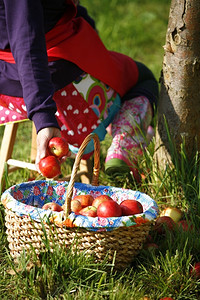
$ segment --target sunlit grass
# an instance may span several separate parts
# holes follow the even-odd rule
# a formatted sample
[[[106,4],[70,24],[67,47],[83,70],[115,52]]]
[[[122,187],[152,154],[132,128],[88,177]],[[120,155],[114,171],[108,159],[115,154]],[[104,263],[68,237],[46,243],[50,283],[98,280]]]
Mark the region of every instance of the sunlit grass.
[[[118,0],[114,0],[110,1],[106,0],[96,0],[95,4],[89,0],[84,0],[80,2],[87,7],[90,14],[96,21],[96,25],[100,36],[108,49],[126,54],[136,60],[145,63],[154,73],[157,79],[159,79],[162,66],[162,60],[164,52],[162,47],[165,43],[165,37],[167,28],[170,2],[169,0],[155,1],[146,1],[128,0],[124,1]]]

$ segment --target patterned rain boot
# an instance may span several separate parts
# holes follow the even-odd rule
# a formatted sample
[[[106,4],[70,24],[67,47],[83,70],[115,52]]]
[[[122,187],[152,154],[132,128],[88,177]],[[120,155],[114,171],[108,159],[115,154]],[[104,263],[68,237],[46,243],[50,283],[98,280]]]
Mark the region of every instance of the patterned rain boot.
[[[120,111],[116,116],[113,122],[112,127],[112,132],[113,140],[111,145],[108,150],[106,159],[105,164],[105,170],[106,174],[111,175],[115,175],[125,173],[132,171],[133,175],[138,183],[140,180],[140,176],[137,169],[137,163],[138,157],[142,155],[143,151],[147,144],[147,139],[145,138],[150,123],[152,119],[152,109],[150,104],[148,100],[145,96],[141,96],[131,100],[125,101]]]

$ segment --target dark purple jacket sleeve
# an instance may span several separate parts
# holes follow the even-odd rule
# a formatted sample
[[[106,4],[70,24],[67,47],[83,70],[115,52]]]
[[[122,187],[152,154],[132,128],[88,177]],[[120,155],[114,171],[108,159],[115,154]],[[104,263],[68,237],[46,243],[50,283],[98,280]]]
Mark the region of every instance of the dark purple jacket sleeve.
[[[23,91],[23,97],[27,108],[28,116],[35,123],[37,132],[44,127],[59,127],[55,117],[56,105],[52,98],[54,90],[50,75],[48,68],[48,64],[45,41],[44,27],[43,12],[40,0],[4,0],[6,19],[7,29],[10,47],[16,63],[19,76]]]

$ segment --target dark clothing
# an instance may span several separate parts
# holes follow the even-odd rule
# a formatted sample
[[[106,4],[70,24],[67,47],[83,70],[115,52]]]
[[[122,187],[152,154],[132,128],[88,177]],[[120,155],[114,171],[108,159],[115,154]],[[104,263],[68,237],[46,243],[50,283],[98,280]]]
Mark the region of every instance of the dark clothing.
[[[70,62],[62,60],[48,63],[47,58],[44,34],[53,28],[64,12],[67,8],[66,0],[49,0],[38,0],[31,1],[23,0],[0,0],[0,49],[11,48],[16,64],[11,64],[0,60],[0,93],[13,96],[23,97],[27,107],[28,117],[33,120],[36,124],[42,120],[41,126],[50,127],[59,127],[55,117],[56,105],[52,98],[55,90],[63,87],[77,78],[83,71],[74,64]],[[83,15],[87,15],[87,10],[82,10]],[[24,79],[29,78],[25,83]],[[39,111],[39,115],[34,114]],[[16,42],[20,40],[20,44]]]
[[[70,83],[82,74],[84,72],[78,66],[71,62],[63,60],[57,60],[59,61],[49,62],[48,65],[51,76],[52,81],[55,91],[59,89]],[[19,77],[16,65],[5,62],[0,59],[0,93],[8,95],[13,96],[23,97],[22,88],[19,79]],[[48,1],[49,7],[45,9],[45,18],[46,22],[45,27],[45,32],[47,32],[53,28],[59,19],[63,12],[65,8],[66,4],[64,6],[65,1],[54,1]],[[0,35],[0,49],[10,48],[7,34],[6,36],[2,34],[6,32],[6,22],[2,16],[0,19],[0,26],[1,30]],[[82,16],[95,30],[95,23],[93,19],[89,16],[86,9],[78,4],[77,11],[77,17]],[[3,0],[0,0],[0,15],[3,16],[3,12],[2,7]],[[52,18],[52,10],[56,13],[57,17]],[[21,53],[23,54],[23,48]],[[51,2],[53,3],[53,7],[51,3]],[[12,18],[12,16],[9,17]]]
[[[129,90],[122,98],[122,103],[127,100],[143,95],[147,97],[152,106],[153,111],[153,113],[157,106],[158,92],[158,86],[157,82],[154,77],[153,73],[143,64],[139,62],[136,61],[137,66],[139,71],[139,74],[138,83]]]
[[[70,1],[62,0],[0,0],[0,49],[4,50],[10,48],[14,57],[16,64],[11,64],[0,59],[0,94],[2,94],[19,97],[23,97],[27,108],[28,117],[34,121],[38,130],[47,127],[59,127],[55,117],[56,105],[52,98],[55,91],[62,88],[77,78],[83,71],[78,66],[71,62],[64,60],[59,60],[52,62],[48,62],[45,39],[45,33],[49,32],[55,25],[63,14],[64,11],[71,10]],[[147,85],[143,86],[143,79],[140,74],[141,81],[129,91],[128,96],[136,95],[140,93],[147,96],[151,103],[155,102],[158,95],[156,82],[152,74],[148,80],[153,82],[156,88],[152,91],[148,89]],[[82,16],[95,28],[95,22],[89,17],[85,8],[79,6],[77,10],[77,16]],[[143,71],[148,73],[148,69],[144,66]]]

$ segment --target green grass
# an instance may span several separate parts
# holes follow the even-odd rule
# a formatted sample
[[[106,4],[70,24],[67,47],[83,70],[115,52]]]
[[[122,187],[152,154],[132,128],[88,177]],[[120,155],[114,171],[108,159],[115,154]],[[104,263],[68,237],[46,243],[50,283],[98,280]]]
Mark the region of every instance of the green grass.
[[[159,249],[149,249],[144,247],[128,268],[119,272],[114,271],[112,266],[106,262],[99,264],[94,263],[93,259],[86,257],[84,253],[74,253],[71,249],[67,250],[54,245],[54,253],[49,251],[45,254],[40,254],[40,264],[32,252],[31,257],[22,255],[19,265],[15,265],[9,254],[4,217],[4,208],[0,204],[0,299],[81,299],[100,299],[119,300],[123,299],[142,300],[144,296],[148,296],[151,300],[157,300],[163,297],[171,297],[175,300],[200,300],[200,280],[190,275],[190,268],[196,261],[200,261],[200,241],[199,237],[200,219],[200,190],[199,185],[200,179],[199,152],[194,156],[193,160],[189,160],[185,154],[184,141],[180,153],[176,152],[172,141],[170,139],[173,165],[166,165],[165,170],[158,170],[154,168],[155,143],[154,139],[141,158],[140,167],[145,176],[139,187],[131,176],[114,178],[106,176],[104,172],[104,162],[107,149],[111,141],[111,137],[107,135],[105,140],[101,144],[101,157],[100,184],[109,185],[139,190],[146,193],[156,200],[160,208],[170,205],[181,208],[184,213],[183,219],[189,219],[193,225],[193,229],[189,232],[182,231],[177,228],[173,231],[167,231],[161,235],[156,232],[153,226],[150,233],[152,241],[158,245]],[[95,19],[100,36],[109,49],[122,52],[148,65],[159,80],[163,56],[163,48],[166,34],[170,1],[164,0],[143,1],[135,0],[98,0],[94,1],[84,0],[81,3],[86,5],[90,13]],[[13,157],[29,161],[31,139],[31,122],[20,123]],[[26,181],[32,175],[26,170],[20,170],[6,176],[7,181],[6,188],[14,184]],[[64,174],[69,173],[69,159],[63,167]],[[3,127],[0,127],[0,140],[3,134]],[[49,246],[47,241],[46,245],[47,251]],[[70,166],[74,163],[70,159]]]
[[[157,0],[151,1],[145,0],[141,1],[137,0],[96,0],[95,4],[89,0],[84,0],[80,2],[87,7],[90,14],[96,21],[97,28],[104,43],[108,49],[126,54],[136,60],[145,63],[154,73],[157,79],[159,78],[162,67],[162,60],[164,52],[162,47],[165,43],[165,38],[168,21],[170,2],[169,0],[163,0],[161,1]]]

